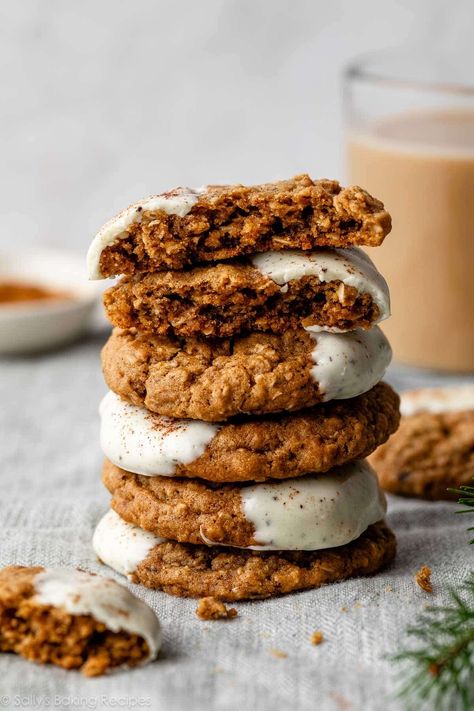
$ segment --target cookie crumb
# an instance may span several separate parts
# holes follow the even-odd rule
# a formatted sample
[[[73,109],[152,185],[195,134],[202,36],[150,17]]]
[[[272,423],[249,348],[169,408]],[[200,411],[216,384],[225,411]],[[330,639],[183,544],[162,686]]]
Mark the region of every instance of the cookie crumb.
[[[310,641],[312,645],[317,646],[324,642],[324,637],[322,631],[318,630],[314,632],[313,632],[310,638]]]
[[[386,590],[386,592],[393,592],[393,588],[392,585],[387,585]]]
[[[415,580],[419,587],[423,589],[425,592],[432,593],[433,589],[430,576],[431,576],[431,569],[427,566],[422,566],[415,576]]]
[[[272,648],[270,651],[271,655],[276,658],[282,659],[286,659],[288,656],[288,654],[281,650],[277,648]]]
[[[340,611],[344,613],[346,613],[348,610],[349,609],[345,606],[344,606],[340,608]]]
[[[205,620],[231,619],[236,617],[239,614],[235,608],[227,608],[223,602],[214,597],[205,597],[200,599],[196,610],[196,614],[200,619]]]

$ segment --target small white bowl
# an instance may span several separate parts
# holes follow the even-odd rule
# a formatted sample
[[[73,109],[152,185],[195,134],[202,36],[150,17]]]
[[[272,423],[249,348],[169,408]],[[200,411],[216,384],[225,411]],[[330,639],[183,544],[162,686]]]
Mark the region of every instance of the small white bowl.
[[[0,355],[20,354],[30,353],[54,348],[72,341],[87,331],[91,324],[93,313],[103,288],[102,284],[88,281],[84,258],[71,253],[44,249],[13,251],[0,251],[0,281],[9,282],[24,282],[67,293],[71,298],[60,300],[41,299],[0,304]]]

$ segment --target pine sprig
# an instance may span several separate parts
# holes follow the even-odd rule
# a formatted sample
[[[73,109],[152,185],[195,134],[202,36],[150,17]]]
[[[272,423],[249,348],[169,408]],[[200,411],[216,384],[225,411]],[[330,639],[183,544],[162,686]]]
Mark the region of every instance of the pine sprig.
[[[459,495],[458,504],[466,506],[469,508],[462,509],[456,512],[458,514],[463,514],[467,513],[474,514],[474,486],[469,486],[465,485],[457,489],[448,489],[451,493],[455,493]],[[467,528],[468,531],[474,531],[474,526]],[[471,545],[474,544],[474,538],[469,541]]]
[[[460,586],[459,593],[452,588],[449,593],[451,603],[446,606],[430,606],[418,617],[414,625],[407,629],[408,636],[419,641],[417,646],[403,651],[391,658],[397,662],[410,662],[409,675],[398,694],[407,704],[406,708],[420,711],[423,707],[440,711],[460,709],[470,711],[474,708],[474,575],[472,572],[466,582]]]

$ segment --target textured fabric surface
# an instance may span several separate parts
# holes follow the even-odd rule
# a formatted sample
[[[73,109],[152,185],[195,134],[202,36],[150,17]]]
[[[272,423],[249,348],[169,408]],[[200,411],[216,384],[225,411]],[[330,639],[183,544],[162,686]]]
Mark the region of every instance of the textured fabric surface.
[[[196,601],[178,599],[130,585],[131,589],[155,608],[164,627],[164,644],[159,660],[146,668],[88,681],[77,673],[36,666],[14,656],[0,655],[0,708],[149,708],[171,711],[189,709],[291,709],[295,711],[372,711],[401,709],[395,698],[396,673],[385,657],[406,643],[404,628],[428,602],[443,602],[448,584],[463,581],[473,564],[473,551],[468,547],[467,520],[454,515],[456,504],[407,502],[393,497],[389,501],[389,522],[399,538],[399,557],[387,571],[370,579],[358,579],[269,601],[235,604],[240,616],[228,622],[201,622],[195,615]],[[2,490],[0,564],[73,565],[121,579],[96,561],[89,542],[95,523],[107,508],[108,496],[100,482],[101,456],[98,443],[98,403],[105,390],[99,367],[99,347],[106,337],[102,335],[60,352],[0,361],[0,421]],[[387,380],[399,388],[459,380],[393,367]],[[435,595],[429,596],[418,587],[412,577],[422,564],[431,566]],[[308,638],[316,630],[323,631],[325,642],[315,648]]]

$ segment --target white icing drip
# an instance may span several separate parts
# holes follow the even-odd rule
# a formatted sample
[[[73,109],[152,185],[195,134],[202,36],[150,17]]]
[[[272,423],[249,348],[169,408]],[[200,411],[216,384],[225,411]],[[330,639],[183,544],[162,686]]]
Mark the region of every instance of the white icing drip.
[[[344,399],[354,397],[367,391],[380,381],[391,360],[391,348],[385,336],[377,326],[368,331],[358,330],[343,334],[336,334],[324,332],[311,335],[316,344],[312,354],[312,358],[315,364],[311,370],[312,377],[319,385],[320,390],[323,394],[323,400]]]
[[[109,392],[104,398],[100,406],[101,424],[101,446],[104,453],[115,465],[134,473],[150,476],[159,475],[173,476],[178,464],[188,464],[199,458],[204,452],[207,446],[220,429],[218,425],[195,420],[173,419],[151,413],[145,409],[129,404],[119,398],[116,394]]]
[[[382,519],[386,511],[385,497],[379,486],[376,474],[366,461],[360,460],[335,469],[327,473],[274,483],[262,483],[241,489],[242,505],[246,517],[255,527],[254,538],[261,543],[253,549],[280,550],[317,550],[344,545],[357,538],[372,524]]]
[[[87,615],[102,623],[112,632],[124,631],[141,636],[147,642],[150,653],[147,661],[155,658],[161,645],[161,631],[159,621],[152,609],[123,586],[112,580],[70,568],[50,568],[38,573],[34,579],[34,586],[36,591],[35,602],[60,608],[73,615]]]
[[[188,188],[177,188],[167,193],[148,197],[133,204],[121,212],[105,224],[95,236],[89,248],[87,256],[87,266],[90,279],[102,279],[103,277],[100,271],[100,257],[104,249],[122,238],[125,238],[131,225],[141,222],[144,213],[161,210],[170,215],[176,215],[182,217],[189,213],[192,208],[207,188],[205,186],[196,189]]]
[[[474,410],[474,384],[468,384],[460,386],[433,388],[422,388],[405,392],[401,394],[401,405],[400,409],[403,416],[409,416],[414,415],[420,412],[441,413],[446,412],[458,412]]]
[[[282,291],[287,291],[289,282],[300,279],[305,276],[315,276],[321,282],[342,281],[338,294],[339,301],[343,304],[345,298],[344,285],[354,287],[361,294],[366,293],[370,295],[379,310],[378,322],[390,317],[390,298],[387,283],[365,252],[360,249],[354,247],[345,249],[322,249],[309,252],[291,250],[278,252],[272,251],[251,256],[252,264],[263,274],[267,276],[280,286]],[[308,326],[307,330],[319,332],[321,328],[317,326]],[[331,332],[340,332],[340,329],[330,328]]]
[[[154,546],[166,540],[129,523],[120,518],[114,511],[110,510],[104,516],[97,525],[93,537],[92,545],[99,559],[110,567],[123,575],[128,576],[134,573],[139,563],[143,561]]]

